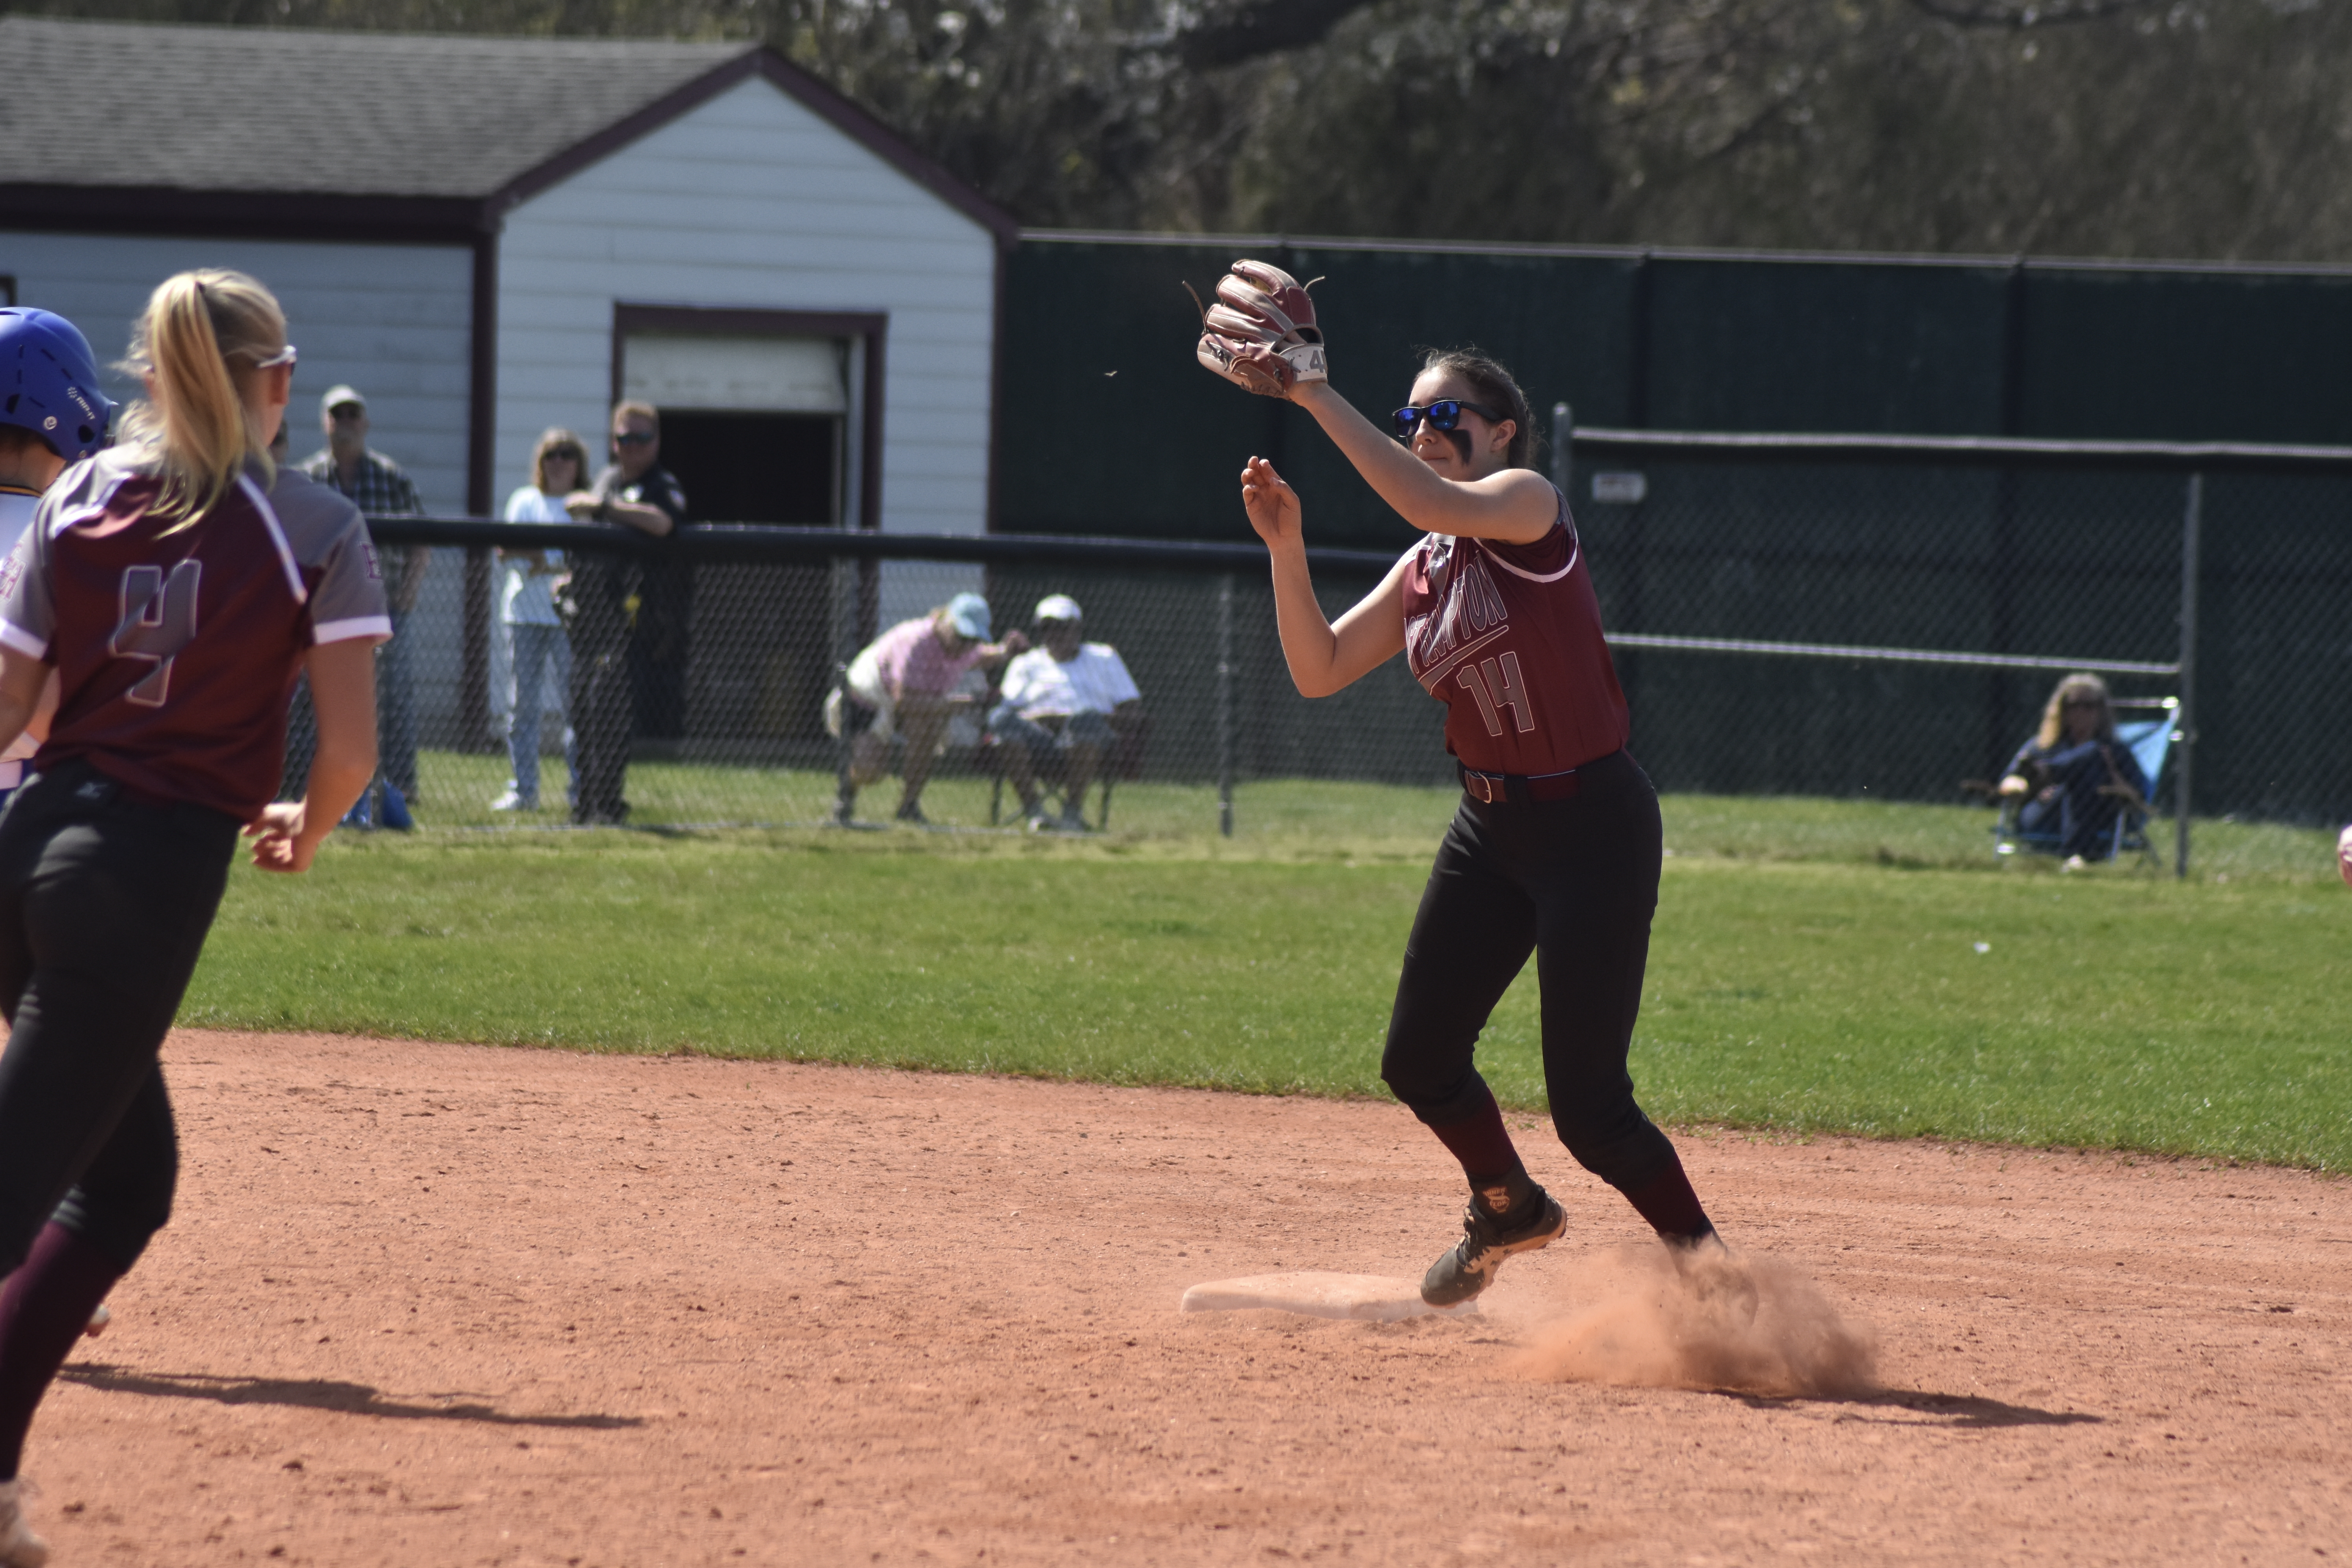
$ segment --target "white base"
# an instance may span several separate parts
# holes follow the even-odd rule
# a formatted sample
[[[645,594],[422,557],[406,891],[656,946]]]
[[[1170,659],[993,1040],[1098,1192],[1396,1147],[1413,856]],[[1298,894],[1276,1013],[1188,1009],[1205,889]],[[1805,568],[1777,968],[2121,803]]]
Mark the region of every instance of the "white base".
[[[1475,1300],[1447,1308],[1434,1308],[1422,1300],[1416,1282],[1387,1277],[1311,1271],[1298,1271],[1201,1283],[1185,1290],[1180,1310],[1186,1312],[1246,1310],[1276,1310],[1315,1316],[1388,1323],[1425,1315],[1456,1317],[1476,1312]]]

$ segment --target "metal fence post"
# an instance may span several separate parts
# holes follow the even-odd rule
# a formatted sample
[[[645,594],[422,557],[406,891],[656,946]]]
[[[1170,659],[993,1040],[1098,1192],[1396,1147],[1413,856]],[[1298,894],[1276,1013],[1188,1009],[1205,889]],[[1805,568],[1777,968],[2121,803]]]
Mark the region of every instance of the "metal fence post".
[[[1233,623],[1234,575],[1229,573],[1221,574],[1217,581],[1215,711],[1220,833],[1228,838],[1233,836],[1234,739],[1233,670]]]
[[[1552,480],[1563,495],[1568,494],[1571,475],[1572,454],[1571,450],[1572,408],[1567,402],[1556,402],[1551,409],[1553,450]]]
[[[840,730],[835,746],[836,796],[830,819],[843,826],[850,826],[856,816],[852,807],[856,792],[852,784],[853,734],[847,678],[848,665],[858,650],[856,638],[856,564],[837,556],[827,563],[830,617],[830,646],[834,671],[828,687],[839,696]]]
[[[2176,877],[2185,880],[2189,862],[2193,768],[2197,722],[2195,695],[2201,543],[2202,473],[2191,473],[2188,482],[2182,539],[2179,677],[2177,742],[2179,757],[2176,776]]]
[[[494,706],[490,699],[492,603],[494,593],[492,549],[474,546],[464,551],[460,635],[460,681],[458,694],[458,724],[464,751],[480,752],[496,752],[499,741],[492,720]]]

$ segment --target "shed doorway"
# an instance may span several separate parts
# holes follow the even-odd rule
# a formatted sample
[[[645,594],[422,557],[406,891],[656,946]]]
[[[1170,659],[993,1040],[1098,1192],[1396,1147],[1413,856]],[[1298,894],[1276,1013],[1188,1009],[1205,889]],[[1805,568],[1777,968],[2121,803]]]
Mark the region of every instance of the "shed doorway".
[[[627,333],[620,344],[620,394],[655,405],[662,416],[662,460],[686,490],[692,522],[838,527],[856,515],[856,382],[862,374],[863,343],[858,338],[647,331]],[[832,574],[821,568],[730,565],[696,568],[681,561],[649,564],[631,656],[641,755],[696,760],[781,763],[822,747],[821,706],[836,641]]]

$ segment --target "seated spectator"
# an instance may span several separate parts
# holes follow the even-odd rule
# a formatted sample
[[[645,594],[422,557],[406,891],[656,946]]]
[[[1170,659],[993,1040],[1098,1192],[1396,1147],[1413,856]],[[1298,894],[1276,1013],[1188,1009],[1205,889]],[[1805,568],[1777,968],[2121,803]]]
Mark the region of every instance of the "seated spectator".
[[[2129,749],[2116,739],[2113,709],[2105,683],[2094,674],[2073,674],[2062,680],[2048,700],[2038,733],[2017,752],[1997,787],[2003,799],[2018,801],[2017,826],[2021,833],[2057,836],[2057,851],[2072,868],[2112,857],[2117,815],[2128,811],[2145,814],[2149,784]]]
[[[879,780],[887,770],[891,736],[902,731],[906,742],[902,795],[895,816],[900,823],[927,824],[919,802],[952,715],[974,707],[979,700],[957,689],[976,667],[994,668],[1029,645],[1018,631],[998,644],[989,644],[990,609],[979,594],[964,593],[924,616],[898,624],[861,651],[849,667],[841,725],[851,739],[850,767],[836,803],[834,820],[846,825],[853,817],[856,789]]]
[[[1034,611],[1041,647],[1014,659],[1005,671],[999,703],[990,715],[989,727],[1003,746],[1005,772],[1018,795],[1031,829],[1084,832],[1083,798],[1116,742],[1140,721],[1139,690],[1115,648],[1102,642],[1084,642],[1081,607],[1069,596],[1056,594],[1041,601]],[[1050,755],[1058,759],[1066,805],[1058,825],[1045,812],[1038,785],[1039,764]]]

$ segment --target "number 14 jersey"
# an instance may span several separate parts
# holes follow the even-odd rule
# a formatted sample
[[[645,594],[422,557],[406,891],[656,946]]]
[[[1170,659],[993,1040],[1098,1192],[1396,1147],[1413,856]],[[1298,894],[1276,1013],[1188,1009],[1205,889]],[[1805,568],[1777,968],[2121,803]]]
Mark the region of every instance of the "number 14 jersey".
[[[1533,776],[1565,772],[1623,748],[1629,732],[1627,707],[1602,631],[1596,595],[1563,495],[1553,529],[1528,545],[1432,534],[1407,552],[1402,591],[1408,666],[1431,695],[1447,703],[1446,750],[1474,770]]]

